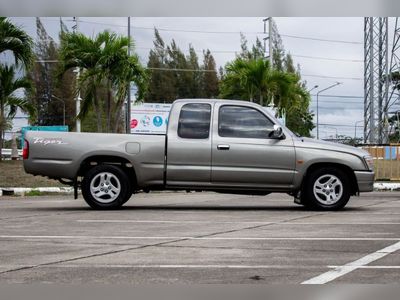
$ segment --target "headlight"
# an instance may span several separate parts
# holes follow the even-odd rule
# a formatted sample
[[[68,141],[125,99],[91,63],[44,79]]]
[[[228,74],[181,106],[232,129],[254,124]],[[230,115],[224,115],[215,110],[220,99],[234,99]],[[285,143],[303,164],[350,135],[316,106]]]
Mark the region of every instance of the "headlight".
[[[364,156],[364,160],[366,165],[367,165],[369,170],[373,171],[374,169],[374,162],[373,157],[368,155],[369,156]]]

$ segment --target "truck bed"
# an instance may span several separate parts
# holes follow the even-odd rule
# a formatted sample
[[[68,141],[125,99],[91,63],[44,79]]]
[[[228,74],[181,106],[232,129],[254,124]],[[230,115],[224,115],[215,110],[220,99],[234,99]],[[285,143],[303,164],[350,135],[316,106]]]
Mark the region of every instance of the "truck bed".
[[[158,185],[163,184],[166,135],[117,134],[93,133],[58,132],[30,131],[26,133],[26,139],[29,145],[29,158],[24,161],[25,171],[30,174],[46,176],[56,179],[75,179],[82,164],[88,163],[94,158],[111,156],[119,158],[126,163],[130,164],[135,167],[137,181],[141,186]]]

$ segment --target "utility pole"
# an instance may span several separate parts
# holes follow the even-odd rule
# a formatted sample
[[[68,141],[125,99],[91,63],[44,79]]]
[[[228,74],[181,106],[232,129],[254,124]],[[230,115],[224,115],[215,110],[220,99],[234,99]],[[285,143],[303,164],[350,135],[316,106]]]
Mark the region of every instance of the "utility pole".
[[[267,34],[266,25],[268,21],[268,36],[263,39],[264,41],[264,55],[266,59],[268,57],[270,64],[271,69],[273,66],[273,21],[272,17],[268,17],[268,18],[263,19],[264,25],[264,34]],[[268,40],[268,55],[267,57],[266,46],[266,40]]]
[[[388,65],[388,17],[366,17],[364,20],[364,142],[373,143],[387,143],[386,125],[387,119],[389,74]]]
[[[126,133],[130,133],[130,129],[131,109],[131,85],[129,81],[128,83],[128,87],[127,91],[128,91],[127,97],[126,118]],[[128,37],[129,41],[128,50],[128,57],[130,56],[131,52],[131,17],[128,17]]]
[[[273,66],[273,51],[272,28],[273,24],[272,21],[272,17],[270,17],[269,20],[269,52],[269,57],[270,67],[272,70]]]
[[[76,132],[81,132],[81,121],[78,117],[79,113],[80,113],[81,101],[80,93],[79,91],[76,97]],[[74,22],[75,20],[75,24],[73,27],[74,32],[77,33],[79,30],[79,21],[78,17],[73,17]],[[80,69],[81,68],[77,67],[74,72],[76,73],[76,84],[78,84],[80,75]]]

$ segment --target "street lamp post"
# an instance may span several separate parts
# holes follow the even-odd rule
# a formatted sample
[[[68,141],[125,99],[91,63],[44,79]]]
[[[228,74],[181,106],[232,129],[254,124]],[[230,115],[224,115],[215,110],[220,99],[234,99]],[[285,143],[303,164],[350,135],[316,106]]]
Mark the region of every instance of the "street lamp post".
[[[308,91],[309,93],[320,86],[316,85],[309,90]]]
[[[51,95],[51,97],[62,102],[63,104],[63,126],[65,126],[65,115],[66,107],[65,100],[62,99],[54,95]]]
[[[336,86],[341,84],[341,82],[336,82],[336,83],[328,87],[317,92],[317,139],[319,139],[319,94],[323,92]]]

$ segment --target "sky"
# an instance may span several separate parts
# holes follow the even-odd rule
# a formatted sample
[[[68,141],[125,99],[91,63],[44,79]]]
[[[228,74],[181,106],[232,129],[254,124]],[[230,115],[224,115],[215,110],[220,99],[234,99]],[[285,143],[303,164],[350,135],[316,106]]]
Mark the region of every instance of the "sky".
[[[292,54],[295,63],[300,65],[302,78],[307,81],[307,85],[310,90],[317,85],[316,89],[312,90],[312,101],[310,109],[316,112],[316,92],[338,82],[342,84],[320,94],[319,101],[319,108],[320,138],[329,138],[339,134],[355,136],[355,122],[363,120],[363,75],[364,69],[363,60],[364,56],[363,45],[363,17],[351,17],[332,18],[278,17],[274,18],[286,52]],[[250,46],[258,36],[261,40],[266,36],[263,32],[263,18],[254,17],[248,18],[236,18],[224,17],[220,18],[194,17],[164,17],[131,17],[131,34],[135,42],[135,50],[143,64],[147,63],[149,49],[153,46],[154,27],[158,28],[165,42],[169,43],[173,38],[183,51],[187,51],[191,43],[200,56],[203,49],[210,49],[219,67],[235,58],[235,52],[240,51],[240,32],[245,33]],[[127,34],[127,18],[91,18],[79,17],[79,31],[91,36],[105,29],[110,29],[121,34]],[[56,41],[59,30],[59,18],[53,17],[40,18],[48,32]],[[20,25],[36,40],[35,18],[26,18],[18,17],[11,20]],[[393,36],[394,18],[389,18],[389,44]],[[63,17],[63,21],[70,29],[74,24],[73,17]],[[357,136],[361,137],[363,131],[362,122],[357,122]],[[20,127],[24,120],[20,119],[15,122],[15,127]]]

